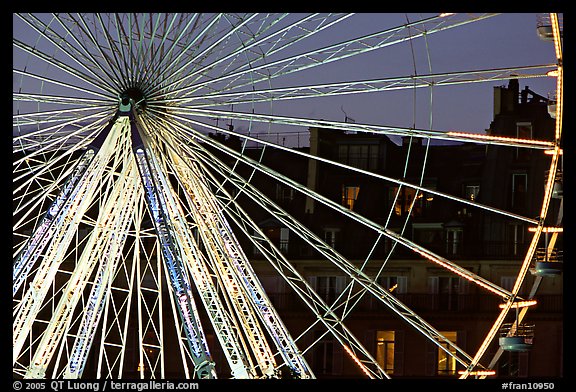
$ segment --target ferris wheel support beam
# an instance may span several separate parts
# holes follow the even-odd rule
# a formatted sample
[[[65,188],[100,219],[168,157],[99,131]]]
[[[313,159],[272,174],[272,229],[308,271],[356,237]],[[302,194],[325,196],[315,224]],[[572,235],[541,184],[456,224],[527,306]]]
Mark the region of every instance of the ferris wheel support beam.
[[[188,231],[184,231],[185,227],[178,223],[174,223],[176,233],[186,255],[185,260],[186,265],[191,274],[199,292],[222,347],[225,355],[230,366],[232,377],[242,379],[256,377],[248,354],[248,349],[242,338],[239,326],[235,323],[233,318],[226,312],[223,304],[218,295],[217,290],[212,281],[204,256]]]
[[[104,311],[105,303],[108,299],[109,295],[108,289],[119,261],[120,253],[116,253],[113,258],[111,257],[103,258],[99,265],[93,285],[89,295],[79,328],[72,347],[70,356],[62,377],[66,379],[69,378],[79,378],[82,374],[88,357],[89,351],[93,343],[99,321]],[[115,187],[115,191],[122,189],[127,193],[124,196],[116,195],[116,202],[124,206],[121,212],[128,215],[134,213],[136,202],[140,195],[141,189],[138,185],[129,181],[136,178],[135,166],[131,164],[128,174],[124,176],[122,185]],[[111,239],[122,242],[125,241],[126,233],[129,227],[129,222],[122,220],[118,226],[107,226],[110,227],[115,227],[115,232],[120,234],[123,237],[119,239]],[[113,236],[116,234],[106,233]]]
[[[169,219],[174,229],[174,237],[184,255],[183,260],[191,274],[212,323],[223,348],[234,378],[254,378],[253,366],[247,353],[248,349],[242,338],[241,332],[238,325],[235,325],[234,320],[228,314],[218,295],[206,264],[205,258],[188,229],[181,206],[171,197],[174,193],[169,182],[162,182],[162,188],[166,190],[166,207]],[[252,349],[262,342],[256,341],[251,344]],[[176,171],[179,165],[176,163]],[[158,179],[162,181],[163,177]],[[261,370],[266,373],[265,369]]]
[[[215,198],[221,210],[229,212],[228,214],[243,232],[262,253],[266,258],[316,315],[316,316],[336,338],[339,342],[349,350],[363,354],[367,359],[360,360],[355,354],[351,354],[356,362],[361,366],[363,371],[371,378],[389,377],[368,352],[342,322],[334,312],[312,288],[309,284],[289,262],[285,257],[270,241],[257,225],[241,208],[223,188],[215,184],[220,191],[226,194],[225,201]],[[189,152],[196,157],[196,163],[200,165],[202,161],[206,162],[206,157],[202,157],[203,154],[210,155],[206,150],[197,145],[198,151]],[[230,176],[216,169],[233,182],[235,186],[239,188],[243,185]],[[367,368],[366,364],[373,365],[377,368],[373,370]],[[208,160],[212,162],[218,161],[212,156]],[[184,152],[181,148],[174,146],[174,148]],[[253,233],[249,233],[249,229],[253,229]],[[195,147],[185,146],[191,148]]]
[[[83,192],[82,188],[89,179],[93,179],[102,169],[101,164],[97,162],[105,160],[97,156],[101,146],[109,134],[116,119],[113,119],[99,134],[99,136],[89,145],[88,149],[79,160],[77,165],[64,186],[64,188],[51,205],[32,236],[31,236],[26,245],[15,258],[13,272],[13,295],[15,295],[31,269],[52,237],[64,223],[65,219],[71,214],[71,209],[77,204],[73,200],[80,200]]]
[[[226,177],[238,180],[233,182],[240,191],[244,193],[263,208],[268,211],[287,227],[294,232],[315,249],[322,254],[335,265],[377,298],[399,316],[428,338],[441,349],[452,355],[449,351],[448,346],[461,355],[454,358],[467,368],[471,357],[421,318],[410,309],[372,279],[354,266],[315,234],[308,229],[264,195],[263,195],[249,183],[244,180],[235,172],[224,166]],[[198,132],[192,130],[196,136],[218,149],[258,169],[259,165],[255,164],[245,157]],[[283,181],[283,176],[277,173],[275,179]]]
[[[104,204],[97,221],[96,227],[83,251],[79,261],[67,284],[37,348],[27,372],[25,378],[43,378],[47,368],[60,340],[71,321],[72,313],[76,307],[83,291],[97,263],[100,264],[88,301],[85,307],[82,324],[69,360],[68,367],[72,374],[81,374],[86,361],[89,347],[102,311],[103,288],[107,287],[107,280],[104,275],[110,272],[108,265],[114,266],[117,262],[128,230],[136,196],[135,171],[126,168]],[[108,230],[112,226],[114,230]]]
[[[185,261],[187,267],[191,274],[202,299],[218,338],[222,346],[231,369],[231,373],[234,378],[257,378],[248,353],[248,347],[243,340],[241,329],[233,316],[228,313],[219,297],[204,256],[195,241],[185,227],[178,222],[173,221],[177,235],[180,240],[186,255]],[[260,362],[259,366],[264,374],[273,373],[273,365],[269,370],[264,365],[269,361],[261,362],[259,355],[255,358]],[[252,349],[258,346],[250,345]],[[255,341],[257,345],[262,342]]]
[[[80,166],[81,170],[70,179],[71,189],[65,192],[53,204],[54,210],[47,213],[47,219],[46,230],[38,235],[38,242],[33,251],[28,253],[24,252],[27,256],[24,263],[20,262],[16,263],[14,279],[18,278],[19,284],[23,281],[23,271],[27,274],[32,266],[32,261],[37,259],[44,253],[33,280],[14,312],[13,332],[13,362],[17,360],[25,340],[38,313],[45,297],[56,274],[77,229],[79,223],[94,196],[96,188],[104,172],[107,161],[114,152],[113,143],[117,136],[116,127],[112,127],[107,133],[103,133],[94,141],[96,154],[92,151],[88,156],[94,155],[89,164]],[[98,148],[98,143],[102,143],[103,148]],[[57,219],[52,222],[52,213]],[[45,254],[42,250],[47,247]]]
[[[251,303],[268,331],[272,337],[286,363],[297,377],[304,378],[309,378],[313,376],[309,366],[301,356],[290,335],[278,316],[251,268],[250,268],[246,257],[225,219],[219,211],[211,193],[206,184],[200,180],[198,169],[194,166],[189,167],[191,176],[181,172],[184,185],[197,209],[194,211],[198,225],[212,249],[211,255],[219,255],[214,260],[226,282],[230,282],[230,288],[237,298],[245,292],[248,294],[246,304],[239,303],[242,307],[242,316],[247,317],[248,325],[256,326],[253,313],[247,305]],[[261,370],[270,377],[274,376],[274,363],[273,356],[269,350],[262,347],[256,352],[269,357],[261,364],[267,366]],[[261,346],[265,340],[255,329],[251,342],[256,347]]]
[[[176,245],[173,230],[168,219],[164,194],[158,183],[160,173],[153,165],[147,154],[132,111],[130,117],[132,132],[132,147],[144,189],[147,202],[162,248],[162,254],[169,272],[169,278],[172,288],[172,292],[178,306],[180,317],[184,327],[193,356],[195,367],[195,375],[201,378],[216,378],[214,367],[203,331],[200,325],[199,320],[192,296],[191,289],[184,267],[180,251]]]

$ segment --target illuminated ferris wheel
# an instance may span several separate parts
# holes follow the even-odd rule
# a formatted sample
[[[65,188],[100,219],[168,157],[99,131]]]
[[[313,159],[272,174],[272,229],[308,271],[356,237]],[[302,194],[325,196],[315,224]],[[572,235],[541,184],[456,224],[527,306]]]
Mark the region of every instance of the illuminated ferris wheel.
[[[358,66],[355,75],[342,80],[331,67],[345,61],[364,58],[444,34],[457,34],[459,29],[500,16],[492,14],[438,14],[351,36],[344,35],[355,14],[14,14],[13,127],[13,375],[19,378],[79,378],[87,375],[88,362],[98,378],[123,378],[129,360],[136,358],[141,377],[165,378],[169,361],[184,378],[218,378],[218,372],[210,347],[219,345],[229,374],[234,378],[316,378],[305,356],[317,342],[303,344],[305,332],[291,330],[272,304],[243,244],[248,241],[301,301],[316,326],[335,339],[359,368],[359,377],[390,378],[384,369],[346,324],[359,296],[370,296],[440,348],[463,368],[462,378],[489,370],[495,365],[482,362],[488,346],[501,334],[510,313],[519,314],[501,338],[510,345],[527,343],[519,333],[530,299],[517,295],[545,235],[552,235],[550,250],[558,232],[544,223],[561,163],[562,99],[562,50],[559,17],[552,13],[538,31],[553,44],[552,64],[418,74],[408,72],[388,78],[366,76]],[[383,181],[430,194],[473,208],[518,219],[533,225],[531,242],[510,291],[390,229],[387,223],[379,224],[266,165],[264,157],[275,149]],[[540,217],[525,217],[398,178],[391,178],[291,147],[273,137],[255,136],[256,130],[272,135],[279,128],[321,127],[350,132],[421,138],[429,142],[448,141],[544,151],[551,157]],[[360,265],[351,262],[311,229],[282,208],[251,180],[255,172],[340,214],[341,219],[358,222],[378,235],[418,254],[422,259],[478,286],[485,294],[503,300],[481,345],[468,353],[394,296]],[[557,127],[549,140],[523,139],[356,122],[319,119],[295,104],[306,101],[305,108],[325,105],[326,99],[367,95],[382,96],[397,90],[415,91],[506,80],[512,78],[554,78],[557,82],[552,113]],[[247,200],[293,232],[326,263],[336,267],[350,281],[340,297],[328,303],[260,227],[241,200]],[[213,133],[240,139],[240,148],[232,148]],[[254,145],[262,147],[257,158],[247,152]],[[546,258],[540,271],[558,266]],[[215,332],[213,342],[207,338],[207,328]],[[388,258],[381,262],[380,274],[385,271]]]

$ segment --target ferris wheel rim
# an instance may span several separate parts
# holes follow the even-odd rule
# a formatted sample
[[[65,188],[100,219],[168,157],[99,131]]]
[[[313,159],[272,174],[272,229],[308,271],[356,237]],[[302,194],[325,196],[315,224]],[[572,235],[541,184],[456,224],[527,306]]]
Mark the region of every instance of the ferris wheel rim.
[[[347,273],[352,277],[355,282],[361,285],[368,291],[373,290],[371,289],[372,285],[377,285],[375,286],[379,288],[375,291],[370,291],[374,295],[386,295],[386,291],[375,282],[375,279],[371,279],[370,277],[364,276],[362,270],[349,269]],[[533,253],[540,234],[544,226],[544,223],[542,219],[531,219],[527,222],[535,224],[537,228],[525,259],[523,268],[523,272],[519,273],[519,277],[518,282],[522,283],[521,282],[520,275],[522,275],[522,280],[525,275],[528,269],[528,263],[532,257],[531,252]],[[33,101],[36,100],[37,104],[50,102],[50,100],[57,100],[59,96],[55,95],[45,94],[41,90],[40,94],[34,95],[16,95],[15,96],[19,98],[16,102],[20,103],[29,100]],[[511,293],[505,293],[505,297],[507,300],[507,305],[498,318],[494,324],[494,325],[501,324],[504,318],[508,313],[512,307],[513,303],[517,296],[520,289],[520,284],[517,283]],[[150,122],[154,117],[158,122],[161,117],[158,115],[164,115],[165,118],[174,117],[178,116],[176,115],[169,114],[162,110],[168,110],[167,107],[162,108],[161,106],[158,106],[158,109],[153,108],[152,102],[153,100],[145,104],[149,105],[146,109],[146,113],[150,115]],[[101,95],[101,104],[99,105],[95,104],[97,103],[99,98],[94,98],[92,101],[95,107],[103,108],[103,113],[110,113],[111,108],[108,106],[113,105],[114,99],[116,99],[112,93],[107,95]],[[200,123],[196,121],[186,117],[180,117],[179,120],[181,124],[187,121],[190,125],[189,132],[196,132],[192,127],[192,125],[199,125],[201,124],[208,129],[212,128],[215,130],[219,129],[225,132],[227,130],[217,127],[213,127],[208,124],[204,123]],[[244,136],[244,142],[243,149],[241,154],[235,158],[237,163],[241,163],[246,164],[250,161],[245,158],[247,158],[244,153],[244,148],[247,146],[247,140],[258,141],[248,135]],[[271,170],[266,169],[261,163],[262,156],[258,162],[253,162],[253,172],[260,170],[264,172],[269,175],[276,176],[276,178],[280,178],[276,172]],[[551,185],[553,181],[552,175],[548,182],[545,199],[543,205],[543,215],[545,215],[545,210],[547,210],[547,206],[544,204],[549,203],[551,191]],[[251,121],[258,117],[255,113],[245,113],[244,115],[240,115],[239,112],[235,112],[231,111],[233,112],[229,112],[230,118],[237,116],[244,119],[248,118]],[[88,116],[84,117],[80,114],[83,109],[79,108],[71,112],[73,113],[77,113],[77,115],[70,118],[69,122],[74,123],[89,118]],[[23,72],[18,70],[14,70],[15,74],[17,74],[23,77],[42,79],[35,74],[36,73],[25,71],[27,72]],[[234,28],[234,32],[237,33],[240,31],[242,26],[246,23],[252,18],[256,18],[256,15],[252,15],[247,19],[245,20],[241,18],[239,23]],[[426,329],[430,327],[429,332],[423,332],[424,334],[429,333],[436,338],[438,337],[437,332],[433,327],[429,326],[422,319],[422,328]],[[544,145],[544,146],[540,148],[552,148],[559,149],[559,140],[561,133],[557,129],[557,137],[556,144],[552,143]],[[417,187],[412,184],[404,182],[399,182],[399,185],[406,186],[410,186],[420,191],[433,191],[429,188],[420,186],[421,187]],[[24,122],[20,121],[20,118],[26,118],[26,116],[17,115],[15,118],[15,126],[20,130],[20,126],[28,125]],[[88,22],[84,18],[84,16],[78,16],[78,20],[82,25],[85,31],[89,31],[88,26]],[[275,147],[286,151],[287,149],[280,145],[274,143],[266,142],[261,142],[261,144],[266,146]],[[247,72],[240,67],[237,74],[240,75],[249,74],[253,84],[254,82],[255,78],[252,78],[255,73]],[[471,370],[476,366],[476,364],[470,365],[469,363],[457,356],[456,357],[457,360],[461,361],[460,363],[466,367],[469,365],[471,367],[466,371]],[[406,244],[406,239],[402,237],[390,237],[394,239],[394,244]],[[47,118],[53,115],[59,114],[61,112],[56,112],[52,113],[49,111],[43,111],[38,116],[39,119],[42,116],[46,116]],[[556,154],[550,169],[552,173],[556,173],[556,166],[558,163],[557,154]],[[516,145],[514,143],[519,143],[518,139],[511,141],[500,141],[506,145]],[[300,190],[307,187],[300,187],[296,186],[293,182],[288,182],[289,186],[296,190]],[[139,47],[144,47],[143,40],[144,34],[140,34],[140,41],[137,43],[133,43],[141,46]],[[210,140],[206,138],[202,138],[200,133],[195,133],[194,138],[198,140],[201,139],[205,141]],[[180,82],[175,79],[171,82],[169,82],[168,86],[174,85],[175,86],[182,82]],[[15,47],[28,50],[28,48],[23,44],[17,43]],[[225,36],[221,36],[217,42],[225,42],[229,37]],[[343,165],[346,169],[354,171],[358,170],[352,166],[347,165]],[[228,134],[239,136],[237,135],[243,136],[239,132],[233,132],[230,128]],[[384,226],[384,230],[379,233],[382,235],[391,235]],[[35,203],[37,205],[46,204],[39,197]],[[466,360],[474,362],[471,357],[464,353],[462,353]],[[308,196],[316,196],[320,199],[323,197],[320,194],[308,193]],[[59,175],[61,179],[65,177],[70,172],[63,172]],[[98,23],[103,27],[104,25],[103,20],[98,16]],[[472,275],[470,276],[476,281],[481,281],[478,276]],[[154,43],[152,39],[151,41],[150,39],[149,50],[153,47]],[[70,135],[66,135],[66,137],[63,137],[63,143],[70,138]],[[212,145],[218,148],[222,148],[215,141]],[[202,51],[193,58],[200,58],[203,53]],[[50,83],[52,80],[44,78],[42,80],[47,83]],[[178,140],[183,140],[181,139],[172,138],[171,140],[174,144]],[[58,66],[59,64],[55,59],[51,64]],[[23,140],[26,140],[26,135],[22,134],[20,138]],[[199,85],[202,86],[207,85],[207,82],[200,82]],[[435,138],[428,135],[423,137],[425,137],[429,140]],[[561,102],[562,90],[559,88],[560,95],[559,102]],[[210,115],[218,112],[213,110],[207,113]],[[413,242],[409,245],[416,249],[418,249]],[[42,59],[46,62],[46,57],[39,56],[38,59]],[[271,82],[272,80],[269,76],[268,81],[271,90]],[[355,127],[354,126],[350,129],[362,129],[361,126]],[[107,37],[107,43],[115,42]],[[162,136],[159,132],[159,138],[166,137],[165,132]],[[127,64],[125,68],[126,73],[130,70]],[[73,146],[71,153],[80,151],[78,149],[74,150]],[[429,257],[437,257],[433,254],[427,253]],[[207,164],[206,159],[206,154],[202,163]],[[453,269],[456,267],[449,264],[445,264]],[[268,66],[273,66],[275,63],[264,64]],[[203,155],[196,155],[202,153],[194,153],[197,158]],[[159,16],[155,23],[160,23],[160,18]],[[559,65],[558,70],[561,75],[562,70]],[[382,370],[381,375],[387,376],[385,372]],[[178,40],[176,39],[172,48],[174,48]],[[273,122],[269,120],[269,127],[271,127]],[[168,36],[164,36],[162,40],[167,40]],[[230,58],[234,58],[234,54],[229,54]],[[187,23],[189,24],[193,22],[191,18]],[[188,88],[184,88],[183,91],[190,91]],[[86,37],[93,40],[94,36],[93,35],[90,37]],[[64,47],[62,46],[59,48],[64,52]],[[561,106],[563,106],[558,104],[560,112],[561,114]],[[129,87],[128,89],[124,88],[124,92],[133,87]],[[256,43],[258,41],[252,41],[251,45]],[[31,155],[27,158],[32,158],[36,155]],[[22,186],[28,186],[30,183],[26,183]],[[152,18],[150,21],[150,28],[152,25]],[[75,147],[78,148],[79,144],[74,144]],[[426,253],[419,253],[426,257]],[[411,132],[415,132],[418,130],[412,129]],[[118,21],[118,16],[116,16],[116,24]],[[252,102],[252,107],[254,110],[254,102]],[[251,65],[250,61],[246,60],[248,64]],[[249,180],[245,185],[250,185]],[[151,37],[156,36],[152,32]],[[247,56],[247,52],[243,52],[244,55]],[[39,120],[37,120],[37,124],[41,124]],[[222,183],[219,189],[223,189]],[[342,335],[340,335],[338,339],[342,339]],[[270,100],[270,104],[272,104],[273,100],[274,99]],[[218,61],[214,61],[214,63],[219,64]],[[35,153],[39,155],[42,151]],[[363,277],[361,279],[357,278],[357,276]],[[71,84],[66,87],[73,87]],[[62,121],[60,118],[55,121]],[[118,39],[118,43],[120,43],[121,39]],[[130,40],[130,45],[132,45],[132,40]],[[143,113],[143,118],[147,117]],[[166,145],[170,146],[170,143],[166,143]],[[447,342],[447,339],[443,339],[443,341]],[[312,156],[307,155],[308,159]],[[54,18],[54,20],[59,20],[58,18]],[[261,65],[262,68],[265,68],[264,65]],[[84,145],[89,144],[86,141]],[[87,111],[93,110],[88,108]],[[130,50],[132,50],[132,46],[130,46]],[[75,74],[77,78],[79,74]],[[146,90],[142,89],[142,93]],[[234,200],[230,199],[230,203]],[[176,16],[172,21],[175,21]],[[166,86],[161,87],[166,89]],[[477,140],[472,140],[473,143]],[[484,143],[484,140],[479,142]],[[229,173],[230,176],[234,173]],[[43,36],[48,37],[47,34]],[[485,285],[490,286],[489,283]],[[449,352],[450,356],[453,354]],[[127,79],[130,80],[131,76]],[[391,300],[390,296],[387,297]],[[41,102],[45,100],[47,102]],[[106,106],[103,106],[104,102]],[[280,118],[278,115],[276,118]],[[181,128],[187,128],[186,126]],[[221,151],[225,151],[223,148]],[[56,182],[52,183],[56,185]],[[342,266],[346,266],[343,263]],[[143,30],[144,26],[141,27]],[[561,76],[559,78],[561,81]],[[422,170],[424,171],[424,166]],[[49,189],[56,188],[53,187]],[[460,348],[456,347],[458,350]],[[118,27],[118,24],[115,26]],[[45,95],[45,97],[41,96]],[[65,120],[68,118],[64,118]],[[46,122],[49,120],[45,120]],[[321,122],[317,122],[318,124]],[[49,161],[52,162],[56,161]],[[219,174],[223,175],[222,173]]]

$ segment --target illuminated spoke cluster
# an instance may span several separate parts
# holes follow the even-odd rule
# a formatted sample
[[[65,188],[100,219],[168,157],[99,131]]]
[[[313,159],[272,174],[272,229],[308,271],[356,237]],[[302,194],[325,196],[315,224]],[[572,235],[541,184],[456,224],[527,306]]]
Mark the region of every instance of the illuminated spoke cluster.
[[[426,187],[423,183],[390,177],[254,135],[259,130],[329,128],[344,132],[416,138],[429,142],[460,142],[530,150],[551,155],[550,173],[556,173],[561,160],[562,52],[557,19],[552,18],[557,63],[420,74],[408,71],[398,75],[322,81],[333,65],[423,41],[493,18],[495,14],[438,14],[370,32],[328,40],[327,36],[344,31],[355,14],[65,14],[14,14],[13,119],[13,371],[15,377],[123,377],[135,372],[140,378],[164,377],[218,378],[217,366],[225,367],[233,378],[316,378],[308,359],[324,335],[333,338],[364,375],[373,379],[390,377],[346,323],[355,307],[366,296],[380,302],[464,368],[463,376],[493,368],[494,363],[479,362],[512,308],[525,299],[517,296],[543,232],[551,231],[550,255],[558,234],[544,225],[555,177],[549,175],[540,217],[529,217]],[[403,230],[395,233],[386,223],[378,223],[265,164],[266,153],[274,150],[420,193],[425,193],[476,209],[532,224],[534,236],[511,291],[410,240]],[[415,127],[327,120],[283,110],[301,102],[321,106],[333,98],[463,86],[519,78],[552,78],[557,78],[556,135],[548,141]],[[379,283],[391,252],[374,276],[366,270],[372,251],[359,264],[347,259],[303,222],[288,212],[253,181],[254,174],[266,177],[269,184],[278,184],[375,233],[376,239],[407,249],[433,265],[477,285],[483,292],[501,299],[503,305],[481,347],[467,353]],[[328,302],[266,234],[242,199],[282,224],[325,262],[348,279],[338,298]],[[291,330],[270,299],[242,241],[256,249],[291,290],[313,320],[303,331]],[[226,364],[215,364],[212,344],[220,346]],[[213,134],[241,141],[234,149]],[[248,153],[252,145],[263,147],[258,158]],[[319,80],[299,78],[315,71]]]

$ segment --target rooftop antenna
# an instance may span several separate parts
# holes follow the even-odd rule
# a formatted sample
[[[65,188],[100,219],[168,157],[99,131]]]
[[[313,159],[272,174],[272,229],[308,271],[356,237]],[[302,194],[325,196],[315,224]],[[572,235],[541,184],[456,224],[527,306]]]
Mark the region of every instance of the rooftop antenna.
[[[355,119],[352,118],[347,115],[343,108],[343,104],[341,107],[341,111],[345,114],[345,121],[343,122],[348,123],[354,123],[356,122]]]

